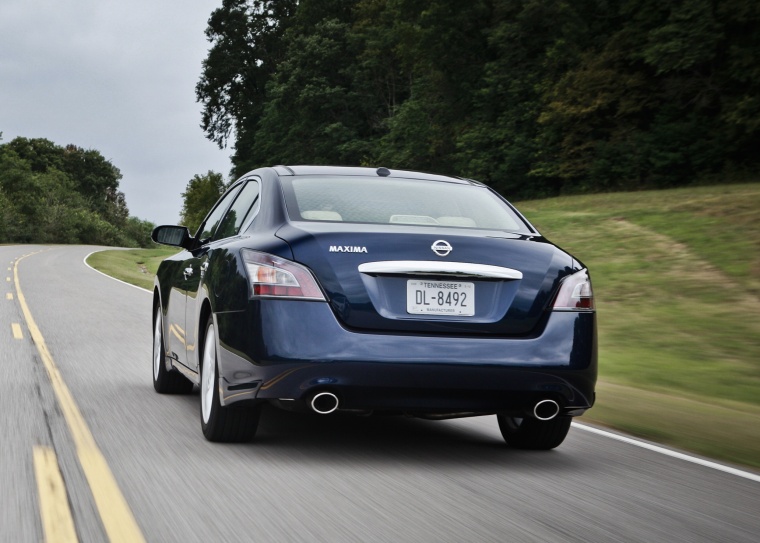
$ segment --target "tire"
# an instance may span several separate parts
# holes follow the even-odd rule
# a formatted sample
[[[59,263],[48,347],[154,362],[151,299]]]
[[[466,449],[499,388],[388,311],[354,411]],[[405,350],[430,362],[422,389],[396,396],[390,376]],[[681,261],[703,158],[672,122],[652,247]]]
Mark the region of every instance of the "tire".
[[[503,415],[497,415],[498,424],[503,437],[507,444],[511,447],[519,449],[536,450],[549,450],[557,447],[563,442],[568,433],[572,418],[570,417],[558,416],[550,420],[544,421],[532,418],[516,418]]]
[[[157,307],[155,317],[153,345],[153,384],[156,392],[164,394],[187,394],[191,392],[194,384],[178,372],[167,369],[165,351],[166,353],[163,328],[161,307]]]
[[[216,347],[216,334],[213,320],[209,318],[204,337],[203,344],[200,385],[200,414],[202,430],[207,440],[214,442],[244,442],[252,440],[257,430],[260,413],[260,406],[251,407],[247,406],[222,406],[219,399],[218,370]]]

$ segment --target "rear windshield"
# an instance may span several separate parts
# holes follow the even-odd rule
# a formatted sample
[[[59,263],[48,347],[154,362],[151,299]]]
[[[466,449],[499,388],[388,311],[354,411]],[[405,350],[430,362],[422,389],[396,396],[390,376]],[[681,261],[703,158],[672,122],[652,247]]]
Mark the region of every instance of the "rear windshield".
[[[339,176],[308,176],[281,178],[284,184],[289,217],[293,220],[409,225],[500,230],[521,233],[531,233],[528,227],[510,207],[485,187],[473,185],[421,180]]]

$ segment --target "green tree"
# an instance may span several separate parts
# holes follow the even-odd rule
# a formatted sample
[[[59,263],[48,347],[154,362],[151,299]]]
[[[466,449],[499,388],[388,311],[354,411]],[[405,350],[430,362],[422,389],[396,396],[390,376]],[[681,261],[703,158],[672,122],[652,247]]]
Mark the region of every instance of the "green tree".
[[[18,189],[24,186],[23,179],[31,173],[28,166],[13,153],[9,152],[6,145],[0,145],[0,243],[9,243],[16,242],[20,237],[26,225],[25,219],[19,210],[18,200],[15,196]]]
[[[731,93],[723,98],[722,118],[730,129],[742,143],[736,150],[733,156],[734,160],[739,160],[740,156],[756,156],[756,150],[760,145],[760,64],[757,59],[760,58],[760,3],[746,0],[725,0],[717,4],[716,11],[718,18],[725,21],[725,35],[730,38],[725,47],[725,70],[727,78],[731,81]]]
[[[539,197],[557,192],[558,185],[553,158],[556,144],[542,135],[542,127],[538,121],[545,108],[545,95],[568,69],[576,65],[583,50],[605,35],[604,28],[610,24],[609,14],[604,5],[592,0],[565,1],[561,0],[501,0],[494,3],[483,32],[487,42],[481,63],[483,68],[472,97],[472,114],[457,141],[457,166],[462,172],[485,182],[511,197]]]
[[[574,186],[584,190],[629,189],[689,184],[704,176],[714,176],[734,167],[746,168],[756,161],[754,149],[760,145],[758,109],[753,105],[760,89],[760,71],[749,58],[759,52],[760,9],[756,3],[741,0],[719,3],[709,0],[632,0],[620,4],[604,40],[585,50],[578,65],[570,69],[545,93],[547,105],[540,118],[544,140],[555,144],[560,150],[541,164],[542,172],[551,172],[562,178],[565,187]]]
[[[108,221],[118,226],[122,226],[129,215],[123,193],[118,190],[121,174],[119,170],[96,150],[86,150],[73,145],[62,147],[44,138],[30,139],[19,137],[8,143],[7,148],[28,164],[32,172],[41,173],[57,171],[65,175],[75,183],[67,188],[77,192],[88,201],[90,207]]]
[[[0,145],[0,241],[22,243],[75,243],[117,245],[148,244],[147,236],[142,242],[124,233],[129,223],[129,214],[123,194],[117,189],[121,173],[97,151],[82,149],[72,145],[61,147],[45,139],[17,138],[6,144]]]
[[[125,237],[127,246],[137,246],[145,248],[152,246],[151,233],[155,226],[152,222],[133,217],[129,217],[126,222],[126,224],[122,229],[124,237]]]
[[[182,193],[183,201],[183,206],[180,216],[180,222],[188,227],[191,232],[195,232],[212,207],[223,193],[225,189],[225,184],[222,174],[210,171],[203,175],[196,175],[189,181],[185,191]]]
[[[6,196],[0,184],[0,243],[7,243],[17,237],[17,229],[20,222],[14,205]],[[2,163],[0,160],[0,168],[2,168]]]
[[[279,69],[267,86],[268,99],[258,128],[254,155],[276,163],[352,164],[361,160],[361,141],[365,136],[366,116],[364,110],[366,99],[354,90],[353,79],[356,71],[355,56],[350,51],[348,40],[351,27],[349,22],[336,18],[326,18],[315,22],[301,14],[285,34],[288,47]],[[339,14],[345,19],[350,18],[350,10],[343,9]],[[333,4],[350,4],[353,2],[333,2]],[[301,6],[308,6],[310,2],[304,2]]]
[[[88,199],[91,208],[109,222],[120,228],[124,226],[128,217],[129,213],[123,193],[117,189],[122,176],[120,171],[97,150],[86,150],[73,145],[64,146],[63,161],[60,169],[74,179],[77,185],[76,190]]]
[[[196,97],[203,106],[202,126],[208,138],[223,148],[233,134],[235,151],[233,161],[236,177],[252,168],[257,159],[251,155],[256,145],[255,135],[259,121],[263,113],[267,95],[266,87],[273,74],[278,68],[286,47],[282,37],[298,4],[297,0],[223,0],[222,6],[213,12],[209,20],[206,35],[211,47],[203,65],[201,77],[196,87]]]
[[[354,33],[360,46],[359,69],[363,72],[361,88],[374,100],[369,112],[371,152],[367,161],[394,167],[403,167],[455,173],[457,168],[455,154],[458,137],[471,121],[474,89],[481,76],[486,45],[484,30],[488,26],[491,13],[490,2],[479,0],[464,3],[451,0],[362,0],[356,7]]]
[[[380,165],[437,171],[476,177],[514,198],[543,196],[567,192],[631,189],[679,185],[732,171],[752,172],[757,166],[760,140],[760,3],[743,0],[626,0],[618,3],[605,0],[321,0],[258,1],[226,0],[209,22],[208,36],[213,44],[196,91],[204,107],[204,130],[219,145],[234,137],[234,175],[264,164],[301,162]]]

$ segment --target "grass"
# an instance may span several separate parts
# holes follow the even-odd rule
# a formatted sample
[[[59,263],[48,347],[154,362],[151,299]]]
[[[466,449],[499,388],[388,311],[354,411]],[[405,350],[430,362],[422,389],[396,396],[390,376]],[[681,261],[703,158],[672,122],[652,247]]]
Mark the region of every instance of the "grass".
[[[695,452],[703,455],[736,464],[757,467],[758,447],[760,440],[760,410],[748,404],[725,402],[717,404],[666,392],[658,392],[635,387],[624,386],[603,380],[597,386],[597,405],[584,416],[581,421],[623,430],[627,433]]]
[[[659,191],[567,197],[520,203],[519,207],[544,235],[573,254],[590,268],[598,305],[600,353],[600,380],[598,405],[588,413],[587,418],[634,434],[732,462],[760,468],[760,342],[760,185],[735,185]]]
[[[178,249],[170,248],[110,250],[94,253],[89,257],[88,262],[94,268],[106,274],[121,280],[149,290],[153,290],[153,281],[160,262],[167,257],[177,253]]]
[[[598,306],[600,371],[597,405],[582,418],[632,434],[736,464],[760,468],[760,183],[644,192],[576,196],[518,203],[518,207],[546,236],[585,263],[591,271]],[[92,266],[121,279],[150,288],[159,261],[175,251],[168,249],[99,252],[89,259]]]

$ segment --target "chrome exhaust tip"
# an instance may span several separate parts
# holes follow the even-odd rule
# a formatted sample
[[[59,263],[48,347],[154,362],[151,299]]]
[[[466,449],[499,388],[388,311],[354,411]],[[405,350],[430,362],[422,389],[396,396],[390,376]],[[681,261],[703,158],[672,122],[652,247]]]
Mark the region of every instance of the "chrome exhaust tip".
[[[330,392],[320,392],[313,396],[310,402],[311,409],[316,413],[324,415],[332,413],[338,409],[339,401],[336,395]]]
[[[533,414],[536,419],[543,421],[547,421],[556,417],[560,411],[560,407],[556,401],[549,399],[544,399],[535,404],[533,411]]]

